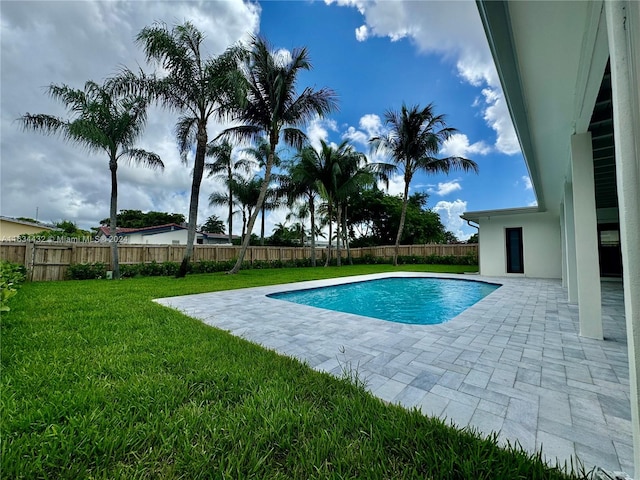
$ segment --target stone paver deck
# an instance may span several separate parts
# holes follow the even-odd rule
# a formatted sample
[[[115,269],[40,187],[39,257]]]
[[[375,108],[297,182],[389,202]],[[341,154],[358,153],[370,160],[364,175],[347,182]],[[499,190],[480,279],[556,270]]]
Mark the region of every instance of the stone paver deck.
[[[307,362],[312,368],[338,375],[355,370],[372,393],[386,401],[420,409],[426,414],[445,418],[461,427],[469,425],[486,434],[496,431],[502,444],[517,442],[530,452],[541,449],[547,461],[564,463],[578,458],[586,468],[597,466],[607,470],[622,470],[634,476],[628,365],[622,284],[603,282],[604,342],[580,337],[577,306],[568,304],[566,293],[559,281],[521,278],[486,278],[474,275],[467,278],[503,284],[500,288],[450,321],[440,325],[407,325],[300,305],[265,297],[269,293],[392,276],[425,276],[460,279],[461,275],[441,275],[399,272],[167,298],[156,301],[162,304],[271,349]]]

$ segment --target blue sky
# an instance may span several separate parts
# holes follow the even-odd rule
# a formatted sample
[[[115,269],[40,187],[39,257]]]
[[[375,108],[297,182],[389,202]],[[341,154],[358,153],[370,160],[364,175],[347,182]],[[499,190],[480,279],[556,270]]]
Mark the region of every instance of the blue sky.
[[[274,48],[285,49],[307,46],[314,69],[301,77],[300,86],[328,87],[338,92],[340,111],[311,123],[306,131],[314,143],[320,138],[337,143],[348,137],[360,151],[368,152],[367,139],[383,130],[384,111],[406,105],[435,103],[436,112],[445,114],[449,125],[460,130],[441,154],[466,156],[480,164],[480,175],[453,172],[447,176],[416,176],[411,189],[430,193],[428,206],[439,212],[445,225],[462,239],[475,232],[457,217],[464,211],[527,206],[536,200],[527,181],[527,171],[515,138],[474,2],[364,1],[360,0],[267,2],[251,3],[227,0],[218,2],[2,2],[2,100],[1,215],[36,217],[44,221],[72,220],[87,229],[108,215],[109,179],[106,160],[51,137],[18,131],[14,120],[25,112],[65,114],[44,92],[42,87],[51,83],[66,83],[80,88],[88,78],[99,81],[114,73],[119,65],[133,66],[145,64],[141,51],[132,40],[139,30],[159,19],[171,24],[191,19],[207,36],[206,50],[215,55],[227,46],[256,33],[267,38]],[[168,168],[162,173],[121,166],[119,208],[187,213],[190,169],[180,164],[173,135],[176,114],[152,108],[140,146],[159,152]],[[224,210],[207,206],[207,196],[221,185],[208,178],[203,184],[199,218],[202,222],[214,212],[224,219]],[[267,230],[284,219],[286,212],[273,212],[267,220]],[[401,182],[398,178],[390,185],[390,193],[400,193]],[[211,124],[210,135],[225,126]]]

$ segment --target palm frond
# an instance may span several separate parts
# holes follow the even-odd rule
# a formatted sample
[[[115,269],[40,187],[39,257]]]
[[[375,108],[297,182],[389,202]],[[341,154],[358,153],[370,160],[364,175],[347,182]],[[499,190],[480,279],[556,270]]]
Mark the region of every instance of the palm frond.
[[[182,162],[186,163],[187,154],[192,146],[195,142],[196,138],[198,123],[198,118],[191,116],[181,116],[176,125],[176,138],[178,142],[178,147]]]
[[[164,164],[161,159],[160,156],[155,153],[140,149],[131,148],[124,151],[121,155],[127,159],[129,163],[144,166],[148,168],[164,170]]]

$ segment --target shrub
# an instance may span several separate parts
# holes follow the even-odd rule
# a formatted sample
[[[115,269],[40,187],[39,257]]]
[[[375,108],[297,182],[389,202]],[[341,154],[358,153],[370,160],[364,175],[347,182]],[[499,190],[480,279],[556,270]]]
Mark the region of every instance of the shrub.
[[[72,280],[78,280],[97,279],[106,278],[107,265],[98,261],[97,263],[85,264],[78,264],[70,265],[65,272],[65,278]]]
[[[4,261],[0,261],[0,311],[9,311],[8,300],[17,294],[17,290],[26,277],[26,270],[24,266]]]
[[[155,276],[174,276],[179,268],[179,263],[171,262],[159,263],[154,261],[149,263],[135,264],[120,264],[121,277],[125,278]],[[474,254],[469,254],[465,256],[441,256],[437,255],[421,256],[414,255],[398,257],[398,264],[478,265],[478,257]],[[106,278],[107,265],[100,263],[92,264],[78,264],[69,266],[66,273],[66,278],[77,280]],[[242,269],[270,269],[311,267],[311,261],[309,257],[304,259],[280,260],[259,260],[243,262]],[[235,264],[236,259],[224,261],[216,261],[204,260],[190,263],[188,272],[196,274],[223,272],[231,270]],[[377,257],[371,254],[367,254],[360,257],[351,259],[354,265],[376,265],[393,263],[391,258]],[[324,265],[324,258],[317,258],[318,265]],[[337,263],[334,255],[330,263],[333,267]],[[348,264],[348,258],[342,257],[342,264]]]

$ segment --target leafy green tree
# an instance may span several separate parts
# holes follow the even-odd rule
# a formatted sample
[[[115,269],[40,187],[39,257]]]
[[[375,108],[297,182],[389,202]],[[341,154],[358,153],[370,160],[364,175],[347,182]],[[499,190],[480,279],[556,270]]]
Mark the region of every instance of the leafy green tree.
[[[214,196],[215,200],[213,204],[228,205],[228,221],[229,243],[232,243],[233,235],[233,210],[234,204],[233,193],[231,187],[231,183],[237,170],[240,170],[246,173],[250,172],[252,164],[250,160],[242,158],[235,160],[233,158],[233,146],[229,141],[223,140],[218,140],[210,143],[207,147],[207,155],[214,159],[213,163],[209,163],[205,166],[209,171],[209,175],[213,175],[224,180],[228,188],[228,192],[224,199],[220,196]]]
[[[444,243],[449,244],[455,244],[460,243],[460,242],[454,233],[449,231],[445,231],[444,234]]]
[[[207,218],[207,220],[200,228],[200,230],[205,232],[217,234],[225,234],[224,222],[216,215],[212,215]]]
[[[474,233],[474,234],[470,236],[466,243],[471,244],[475,244],[479,243],[479,237],[478,233]]]
[[[130,73],[131,87],[140,89],[163,106],[181,113],[175,129],[182,160],[186,163],[188,154],[195,143],[195,153],[188,220],[188,233],[185,254],[177,276],[185,276],[192,256],[196,232],[200,187],[204,172],[208,138],[207,126],[210,119],[224,117],[243,95],[238,70],[238,49],[232,47],[218,57],[204,56],[201,50],[204,36],[192,23],[187,22],[169,29],[165,24],[155,24],[142,30],[137,37],[137,42],[143,47],[147,61],[157,63],[167,75],[163,78],[141,75],[137,77]]]
[[[117,212],[117,222],[119,227],[124,228],[142,228],[170,224],[170,223],[181,224],[185,223],[185,218],[183,214],[151,211],[149,212],[143,212],[140,210],[124,209]],[[110,220],[104,219],[100,221],[100,225],[108,225]]]
[[[114,89],[119,79],[111,79],[100,85],[91,81],[86,82],[83,90],[75,89],[65,85],[49,85],[48,92],[51,97],[63,103],[72,116],[69,120],[45,114],[32,115],[28,113],[19,119],[24,129],[38,131],[47,134],[61,134],[64,139],[92,150],[106,153],[109,159],[109,168],[111,175],[110,221],[110,237],[116,239],[117,223],[117,198],[118,192],[117,175],[118,161],[122,159],[137,165],[163,169],[164,165],[157,154],[140,149],[133,148],[135,142],[141,134],[146,122],[147,99],[139,95],[121,94]],[[120,278],[117,241],[111,241],[111,248],[113,268],[113,278]]]
[[[408,202],[410,185],[415,173],[422,171],[428,174],[443,173],[447,174],[453,169],[460,169],[464,171],[478,171],[478,165],[473,161],[462,157],[454,156],[439,158],[435,156],[441,149],[442,143],[458,130],[446,126],[445,117],[434,113],[434,107],[432,103],[423,108],[416,106],[409,108],[403,103],[400,112],[390,110],[385,113],[385,122],[389,129],[388,135],[375,137],[370,140],[374,149],[389,154],[394,164],[389,164],[385,173],[398,172],[402,174],[404,178],[403,207],[395,242],[394,265],[397,265],[398,250],[404,227]]]
[[[359,195],[353,197],[350,203],[350,235],[353,239],[352,243],[356,246],[373,246],[393,244],[398,228],[403,207],[403,199],[399,196],[390,196],[375,186],[360,191]],[[438,214],[428,209],[427,204],[428,194],[417,192],[409,197],[407,207],[402,239],[402,244],[414,244],[443,243],[445,238],[445,229]]]
[[[252,231],[258,213],[261,209],[271,182],[271,173],[275,158],[275,154],[281,135],[286,144],[299,149],[307,138],[298,127],[303,126],[315,116],[323,116],[336,109],[336,97],[333,91],[324,88],[316,91],[308,87],[299,94],[295,93],[299,72],[310,69],[311,65],[306,48],[294,49],[289,60],[273,51],[264,39],[253,38],[243,70],[246,89],[246,101],[241,104],[233,117],[241,124],[226,130],[226,134],[242,140],[256,140],[266,134],[269,144],[269,152],[256,210],[249,219],[248,232]],[[229,273],[237,273],[240,268],[250,240],[248,234],[244,240],[236,264]]]
[[[275,225],[271,236],[268,240],[268,244],[274,246],[295,246],[300,235],[298,228],[294,227],[288,227],[283,223],[279,223]]]

